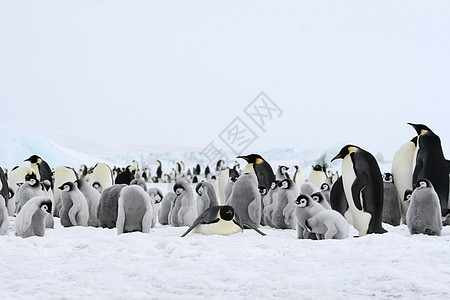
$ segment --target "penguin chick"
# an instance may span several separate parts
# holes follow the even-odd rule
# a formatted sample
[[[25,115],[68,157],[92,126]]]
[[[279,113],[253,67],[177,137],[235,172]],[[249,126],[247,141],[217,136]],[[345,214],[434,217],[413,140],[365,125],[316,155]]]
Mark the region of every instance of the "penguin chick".
[[[61,191],[61,202],[62,206],[60,212],[61,225],[65,227],[76,226],[88,226],[89,208],[86,199],[74,182],[69,181],[58,187]]]
[[[301,193],[295,201],[296,206],[295,211],[297,222],[296,224],[297,236],[298,239],[311,239],[316,238],[308,230],[308,226],[306,225],[306,221],[320,212],[326,210],[323,206],[317,203],[312,199],[310,195],[303,193]]]
[[[315,234],[318,240],[325,239],[344,239],[348,238],[349,234],[349,224],[341,214],[336,211],[330,209],[326,209],[319,212],[312,217],[306,220],[305,224],[307,231]]]
[[[331,209],[331,207],[326,200],[325,196],[324,195],[321,191],[319,191],[312,194],[311,193],[311,198],[315,201],[321,205],[326,209]]]
[[[139,231],[137,232],[149,233],[153,220],[153,206],[150,195],[140,187],[136,185],[129,185],[131,186],[126,186],[121,190],[118,202],[117,233],[120,234]]]
[[[27,201],[19,213],[16,218],[15,229],[15,235],[24,238],[32,236],[37,236],[42,237],[45,233],[45,220],[46,216],[51,215],[52,211],[52,201],[47,197],[35,197]]]

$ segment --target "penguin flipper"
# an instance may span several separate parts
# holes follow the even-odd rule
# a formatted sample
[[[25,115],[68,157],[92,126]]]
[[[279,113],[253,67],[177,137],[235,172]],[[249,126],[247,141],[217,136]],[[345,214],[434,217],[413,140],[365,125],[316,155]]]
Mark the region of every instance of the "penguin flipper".
[[[206,224],[215,223],[219,221],[219,218],[214,219],[210,221],[208,221],[208,215],[212,213],[212,212],[218,212],[218,207],[212,207],[202,212],[197,218],[194,222],[186,231],[181,237],[184,237],[196,227],[201,224]]]
[[[352,192],[353,201],[357,209],[361,211],[363,210],[363,206],[364,198],[362,200],[361,197],[363,197],[363,193],[362,193],[368,182],[367,177],[365,174],[361,174],[361,175],[356,177],[353,183],[351,188]]]
[[[255,231],[263,236],[266,236],[266,234],[261,231],[257,228],[245,223],[241,224],[244,226],[247,226],[252,229],[255,230]]]

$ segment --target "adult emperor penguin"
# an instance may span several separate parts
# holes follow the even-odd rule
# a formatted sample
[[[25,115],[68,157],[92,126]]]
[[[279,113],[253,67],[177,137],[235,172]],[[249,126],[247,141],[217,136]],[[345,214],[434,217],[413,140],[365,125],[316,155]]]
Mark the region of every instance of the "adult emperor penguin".
[[[105,163],[97,163],[94,167],[92,171],[92,173],[90,177],[90,182],[94,183],[98,182],[103,190],[113,185],[113,177],[111,168]]]
[[[0,195],[4,198],[6,207],[9,201],[9,196],[10,192],[8,183],[7,178],[4,172],[3,168],[0,167]]]
[[[347,221],[351,224],[353,224],[352,217],[352,216],[349,210],[349,207],[345,193],[343,185],[342,176],[339,176],[338,178],[332,186],[331,188],[330,195],[330,205],[332,209],[337,211],[346,218]]]
[[[121,172],[117,175],[117,176],[115,180],[115,184],[123,184],[130,185],[131,182],[134,178],[135,180],[135,174],[136,170],[133,166],[129,165],[125,168],[125,170]]]
[[[243,226],[240,219],[238,215],[232,207],[228,205],[223,206],[213,206],[204,211],[194,222],[189,228],[181,237],[186,236],[190,231],[194,230],[195,233],[201,233],[207,235],[217,234],[218,235],[227,235],[237,233],[243,231]],[[265,234],[260,231],[256,228],[252,228],[259,233],[264,236]]]
[[[76,183],[80,192],[84,195],[88,205],[89,209],[89,211],[88,226],[97,227],[99,227],[99,222],[97,218],[97,209],[99,204],[100,198],[100,193],[91,185],[84,179],[77,179]]]
[[[5,204],[6,203],[4,198],[0,194],[0,235],[6,235],[8,234],[9,224],[9,219],[8,210]]]
[[[253,228],[258,228],[260,223],[261,215],[261,195],[259,191],[258,185],[258,181],[254,173],[243,173],[238,179],[235,183],[231,194],[226,204],[233,207],[240,217],[242,222]]]
[[[359,147],[352,145],[346,145],[341,150],[331,161],[339,158],[343,159],[342,168],[342,177],[344,190],[351,214],[354,227],[358,230],[360,236],[373,233],[384,233],[387,231],[381,226],[382,221],[383,201],[384,193],[382,175],[376,160],[373,155]]]
[[[65,227],[76,226],[81,226],[88,227],[89,210],[87,202],[84,196],[80,191],[77,186],[74,182],[69,181],[58,187],[62,191],[60,197],[62,206],[60,212],[60,217],[61,225]]]
[[[61,191],[58,187],[62,186],[65,183],[69,181],[74,182],[78,179],[78,175],[76,171],[72,168],[67,166],[58,166],[55,170],[55,177],[54,186],[58,188],[53,189],[54,197],[54,202],[55,200],[53,211],[54,209],[54,216],[58,217],[59,215],[59,209],[61,205],[60,202],[60,197]]]
[[[393,181],[397,189],[399,199],[403,199],[406,190],[412,189],[413,164],[415,155],[417,140],[417,136],[401,146],[395,153],[393,159],[391,168],[391,172],[393,177]],[[401,213],[402,223],[406,225],[406,215],[408,207],[408,203],[404,201],[400,201],[401,203]]]
[[[102,192],[100,196],[99,205],[97,211],[97,218],[102,228],[107,228],[111,229],[116,227],[118,206],[118,201],[120,194],[121,190],[127,185],[124,184],[116,184],[118,185],[113,185],[107,188]]]
[[[308,177],[308,182],[310,182],[314,184],[317,188],[321,188],[320,187],[323,182],[326,182],[327,178],[326,174],[322,165],[314,165],[313,164],[312,169]]]
[[[157,160],[157,169],[156,174],[158,179],[161,179],[162,177],[161,178],[162,174],[162,165],[160,160]]]
[[[407,226],[411,234],[415,234],[440,235],[442,228],[442,222],[440,202],[438,196],[433,187],[432,183],[427,179],[419,179],[409,200],[410,202],[407,214]]]
[[[176,182],[173,188],[174,191],[177,195],[172,203],[171,210],[169,216],[169,224],[174,227],[187,226],[191,226],[194,222],[198,215],[196,207],[192,190],[188,182],[184,180],[180,180]]]
[[[239,156],[236,158],[241,158],[247,161],[248,163],[244,169],[244,173],[253,173],[256,175],[258,182],[257,187],[264,186],[267,190],[270,189],[271,183],[276,180],[275,175],[269,163],[262,158],[259,154],[251,154],[246,156]]]
[[[149,233],[152,225],[153,215],[153,206],[150,195],[140,187],[136,185],[132,185],[130,186],[125,186],[121,191],[118,203],[117,232],[120,234],[138,231],[145,233]]]
[[[38,176],[37,177],[41,182],[45,180],[49,180],[53,190],[53,173],[50,167],[46,161],[45,161],[40,157],[36,155],[32,155],[27,159],[23,161],[27,161],[31,163],[31,168],[35,171]]]
[[[226,201],[225,191],[225,187],[227,184],[229,180],[230,174],[230,169],[228,168],[223,168],[223,167],[222,163],[220,165],[219,162],[221,162],[225,163],[222,160],[218,162],[217,169],[218,174],[217,185],[218,189],[217,192],[219,196],[220,203],[223,205]]]
[[[431,182],[440,200],[441,210],[442,216],[446,216],[449,211],[448,208],[449,184],[449,171],[447,166],[447,162],[442,151],[441,142],[439,137],[425,125],[408,123],[410,125],[415,129],[418,135],[417,146],[418,150],[417,151],[415,165],[413,173],[412,184],[414,184],[420,179],[426,178]]]
[[[301,171],[298,166],[295,166],[295,170],[296,170],[293,177],[293,180],[296,184],[300,191],[301,184],[305,183],[305,177],[303,173]]]
[[[204,181],[199,183],[196,186],[196,192],[198,195],[196,202],[197,212],[199,216],[203,211],[207,209],[212,206],[217,206],[219,205],[213,185],[209,182]]]
[[[19,213],[16,218],[15,227],[15,235],[24,238],[32,236],[38,236],[42,237],[45,233],[45,218],[50,215],[51,217],[52,209],[52,201],[47,197],[34,197],[27,202],[23,207]]]

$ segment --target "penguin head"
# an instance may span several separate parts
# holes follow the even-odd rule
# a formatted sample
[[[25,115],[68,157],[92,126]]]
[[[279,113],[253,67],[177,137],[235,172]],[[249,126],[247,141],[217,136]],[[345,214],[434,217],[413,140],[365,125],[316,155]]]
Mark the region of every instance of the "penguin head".
[[[321,184],[320,189],[323,191],[329,191],[330,189],[330,185],[327,183],[325,182]]]
[[[394,182],[393,179],[393,175],[391,173],[387,172],[383,174],[383,178],[385,182],[393,183]]]
[[[273,190],[274,190],[278,187],[279,181],[273,181],[271,184],[271,185],[270,189]]]
[[[251,155],[243,156],[237,156],[237,158],[241,158],[247,161],[247,163],[249,163],[260,164],[264,162],[264,159],[258,154],[249,154]]]
[[[163,196],[162,192],[158,189],[156,195],[154,196],[155,200],[155,204],[159,203],[163,200]]]
[[[201,182],[197,184],[196,187],[196,193],[201,196],[203,192],[203,182]]]
[[[349,154],[357,151],[358,147],[353,145],[345,145],[340,151],[331,161],[331,162],[338,158],[343,159]]]
[[[295,204],[299,207],[304,208],[310,205],[311,203],[311,201],[313,201],[309,195],[303,193],[299,195],[295,201]]]
[[[233,207],[229,206],[230,205],[226,205],[222,207],[221,207],[219,211],[219,215],[220,219],[227,221],[232,221],[234,217],[235,213]]]
[[[92,186],[97,190],[102,189],[102,188],[101,184],[97,181],[93,183],[92,182]]]
[[[290,187],[290,183],[288,179],[283,179],[285,180],[281,180],[278,184],[279,187],[283,189],[288,189]]]
[[[312,194],[311,193],[311,197],[315,202],[319,203],[324,200],[324,196],[322,192],[318,191],[320,192],[316,192]]]
[[[426,125],[422,124],[406,123],[409,125],[410,125],[416,130],[417,134],[418,135],[422,135],[428,132],[432,132]]]
[[[239,173],[234,169],[230,169],[229,172],[229,180],[233,182],[236,182],[239,176]]]
[[[180,195],[185,189],[183,185],[180,183],[178,182],[174,185],[173,190],[177,195]]]
[[[219,160],[216,165],[216,170],[219,171],[224,170],[225,168],[225,161],[223,160]]]
[[[48,213],[51,214],[52,212],[52,203],[50,199],[47,200],[42,202],[40,208],[44,213]]]
[[[261,196],[265,196],[267,194],[267,190],[266,187],[262,186],[259,187],[259,191],[261,195]]]
[[[36,155],[33,155],[31,156],[27,159],[23,161],[27,161],[33,164],[34,163],[39,163],[43,160],[40,157]]]
[[[37,178],[35,173],[34,172],[31,174],[26,174],[25,177],[25,183],[26,181],[29,185],[34,187],[35,186],[38,184],[39,184],[39,180]]]
[[[74,190],[75,186],[74,182],[69,181],[67,182],[66,182],[59,187],[57,188],[60,189],[62,191],[66,191],[66,192]]]
[[[411,194],[412,196],[412,191],[411,189],[407,189],[404,193],[404,196],[403,201],[406,202],[410,202]]]
[[[312,167],[314,171],[323,171],[323,166],[319,165],[313,165]]]
[[[281,174],[283,174],[287,173],[287,172],[289,168],[289,167],[281,165],[280,167],[279,165],[279,167]]]
[[[416,182],[415,187],[416,189],[427,188],[433,187],[433,186],[429,180],[424,178],[422,179],[420,179]]]
[[[42,187],[47,191],[49,191],[50,187],[51,189],[51,184],[49,180],[45,180],[41,182]]]

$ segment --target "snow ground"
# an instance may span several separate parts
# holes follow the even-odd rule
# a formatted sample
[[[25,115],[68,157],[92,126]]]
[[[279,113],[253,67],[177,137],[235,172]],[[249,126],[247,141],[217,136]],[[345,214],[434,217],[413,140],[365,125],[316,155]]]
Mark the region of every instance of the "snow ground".
[[[406,226],[393,227],[385,224],[390,233],[343,240],[312,241],[296,239],[296,230],[279,230],[266,227],[261,228],[268,236],[262,236],[251,230],[229,236],[207,236],[199,234],[190,234],[184,238],[179,237],[188,227],[179,228],[157,225],[150,234],[136,233],[117,235],[116,229],[87,228],[81,227],[63,228],[57,220],[55,229],[48,229],[44,237],[19,238],[14,236],[11,228],[8,236],[0,236],[0,272],[7,275],[0,282],[0,298],[7,299],[251,299],[444,299],[450,296],[450,272],[446,263],[450,253],[450,227],[445,227],[441,237],[431,237],[422,235],[410,236]]]

